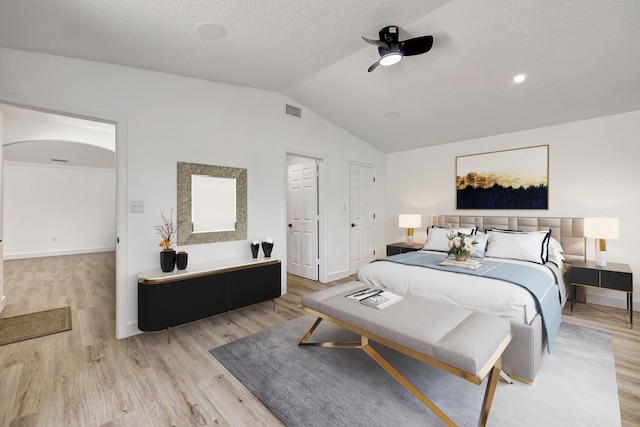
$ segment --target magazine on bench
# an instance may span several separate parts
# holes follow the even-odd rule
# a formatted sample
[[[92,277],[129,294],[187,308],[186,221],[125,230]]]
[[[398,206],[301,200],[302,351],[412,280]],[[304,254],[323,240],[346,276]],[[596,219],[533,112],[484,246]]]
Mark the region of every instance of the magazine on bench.
[[[402,297],[391,292],[373,288],[366,288],[346,296],[347,299],[353,300],[367,306],[379,309],[383,309],[403,299]]]

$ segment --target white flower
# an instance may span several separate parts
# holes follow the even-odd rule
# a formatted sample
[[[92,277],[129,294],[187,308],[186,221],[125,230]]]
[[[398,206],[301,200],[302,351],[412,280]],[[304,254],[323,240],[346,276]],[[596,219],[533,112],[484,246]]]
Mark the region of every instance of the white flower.
[[[469,236],[463,233],[458,232],[454,232],[447,235],[449,240],[448,245],[449,249],[448,253],[454,255],[466,254],[467,256],[471,256],[476,250],[475,246],[478,242],[474,240],[472,236]]]
[[[265,237],[263,240],[264,243],[273,244],[273,239],[270,237]]]
[[[259,245],[260,242],[259,241],[254,239],[252,242],[252,245]]]

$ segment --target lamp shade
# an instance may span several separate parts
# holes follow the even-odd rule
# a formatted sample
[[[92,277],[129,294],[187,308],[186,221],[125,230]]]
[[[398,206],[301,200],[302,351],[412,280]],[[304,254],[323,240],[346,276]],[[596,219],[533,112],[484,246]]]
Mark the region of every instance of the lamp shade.
[[[619,236],[619,222],[618,218],[585,218],[584,227],[584,233],[585,237],[601,239],[617,239]]]
[[[399,214],[399,227],[404,228],[417,228],[421,227],[421,214]]]

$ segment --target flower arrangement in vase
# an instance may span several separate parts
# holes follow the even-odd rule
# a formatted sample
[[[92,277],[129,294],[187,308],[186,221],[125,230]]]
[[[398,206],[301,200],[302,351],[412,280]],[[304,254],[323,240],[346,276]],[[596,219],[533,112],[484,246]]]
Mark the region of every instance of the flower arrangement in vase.
[[[461,261],[465,261],[470,258],[475,251],[475,246],[478,242],[470,236],[460,232],[454,232],[447,234],[448,240],[449,238],[448,245],[449,249],[448,254],[454,256],[456,260]]]
[[[265,257],[270,257],[273,247],[274,243],[272,238],[270,237],[265,237],[265,238],[262,243],[262,247],[264,254]]]
[[[175,251],[172,247],[172,240],[177,232],[173,221],[173,209],[171,209],[168,218],[161,212],[162,224],[154,226],[154,227],[162,239],[159,246],[164,248],[160,253],[160,261],[162,272],[170,272],[174,270],[176,261],[176,255]]]

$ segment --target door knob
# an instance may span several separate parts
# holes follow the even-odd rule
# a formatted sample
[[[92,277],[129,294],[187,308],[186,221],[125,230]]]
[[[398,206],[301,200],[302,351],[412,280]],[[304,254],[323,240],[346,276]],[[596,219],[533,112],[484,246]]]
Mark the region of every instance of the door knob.
[[[355,223],[351,223],[351,227],[356,227],[357,225]]]
[[[290,222],[287,226],[290,228],[292,228],[292,224]]]

